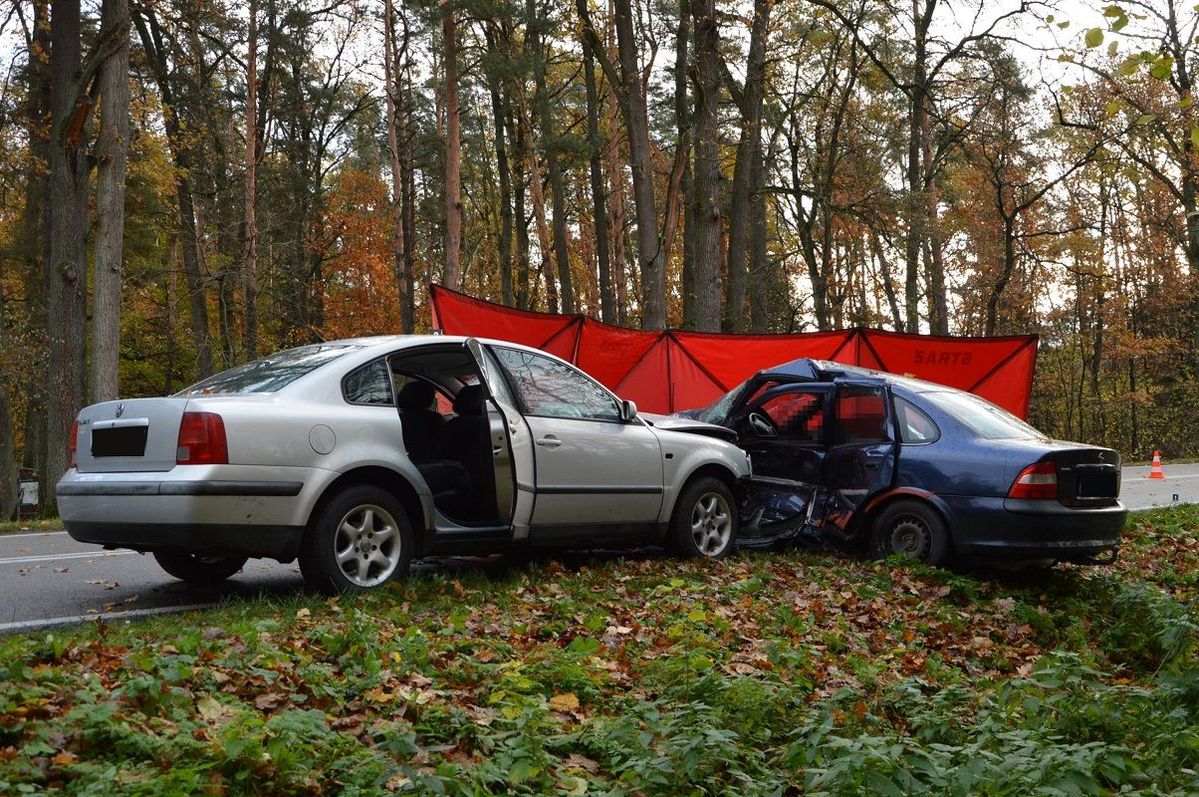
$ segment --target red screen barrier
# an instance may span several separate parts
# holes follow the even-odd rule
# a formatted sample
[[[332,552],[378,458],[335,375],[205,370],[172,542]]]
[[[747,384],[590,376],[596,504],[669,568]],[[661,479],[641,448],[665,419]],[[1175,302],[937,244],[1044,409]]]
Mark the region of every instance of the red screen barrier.
[[[1027,415],[1037,351],[1036,335],[980,338],[916,335],[869,329],[774,335],[731,335],[667,331],[643,331],[608,325],[580,315],[559,315],[518,310],[475,298],[438,286],[430,287],[434,327],[446,334],[503,339],[543,349],[579,366],[622,397],[633,400],[646,412],[669,413],[706,405],[758,371],[803,357],[825,359],[914,377],[973,392],[1023,418]]]

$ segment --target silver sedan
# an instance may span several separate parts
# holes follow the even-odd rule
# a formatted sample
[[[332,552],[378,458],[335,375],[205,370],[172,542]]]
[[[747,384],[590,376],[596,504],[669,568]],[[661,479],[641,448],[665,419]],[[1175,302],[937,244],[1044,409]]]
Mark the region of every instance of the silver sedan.
[[[326,592],[375,588],[406,571],[411,560],[432,554],[501,552],[529,548],[665,544],[684,556],[721,557],[734,547],[738,524],[732,490],[750,474],[746,454],[704,423],[659,419],[659,425],[570,364],[538,350],[500,341],[434,336],[392,336],[339,341],[296,348],[220,373],[169,397],[134,399],[92,405],[81,411],[72,440],[72,466],[56,489],[63,524],[76,540],[153,553],[165,571],[188,582],[211,583],[236,574],[250,557],[296,560],[309,586]]]

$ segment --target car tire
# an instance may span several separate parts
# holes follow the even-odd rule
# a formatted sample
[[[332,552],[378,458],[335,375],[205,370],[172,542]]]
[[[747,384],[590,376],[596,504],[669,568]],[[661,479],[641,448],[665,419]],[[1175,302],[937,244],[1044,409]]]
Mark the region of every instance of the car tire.
[[[327,594],[371,590],[382,586],[392,579],[407,574],[414,547],[414,537],[410,521],[400,502],[388,490],[372,485],[358,485],[339,492],[318,511],[305,534],[299,556],[300,570],[309,588]]]
[[[735,549],[738,527],[736,506],[731,489],[720,479],[713,477],[702,477],[686,484],[674,508],[669,532],[671,545],[677,555],[683,558],[699,558],[720,559]]]
[[[932,507],[920,501],[900,500],[886,507],[874,520],[870,543],[872,554],[882,559],[894,555],[903,556],[931,566],[939,565],[947,559],[951,549],[950,535],[943,519]]]
[[[162,569],[172,576],[190,584],[203,586],[221,583],[242,569],[248,558],[243,556],[206,556],[200,554],[176,551],[160,551],[153,554],[154,558]]]

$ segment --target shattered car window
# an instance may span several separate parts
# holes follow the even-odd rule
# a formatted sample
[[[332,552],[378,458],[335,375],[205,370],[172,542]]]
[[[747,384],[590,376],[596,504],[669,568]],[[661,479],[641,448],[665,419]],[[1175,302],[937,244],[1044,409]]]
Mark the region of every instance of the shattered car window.
[[[709,423],[720,424],[724,422],[737,398],[744,390],[749,380],[746,380],[711,404],[701,409],[681,414]]]

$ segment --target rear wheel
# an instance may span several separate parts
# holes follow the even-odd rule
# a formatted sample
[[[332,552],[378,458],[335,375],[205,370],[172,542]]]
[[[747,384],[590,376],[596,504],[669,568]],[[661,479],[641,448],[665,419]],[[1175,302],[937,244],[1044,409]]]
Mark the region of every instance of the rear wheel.
[[[197,585],[213,585],[224,581],[234,574],[241,570],[249,557],[237,557],[209,556],[198,554],[173,551],[160,551],[153,554],[158,564],[169,574],[186,582]]]
[[[686,485],[675,507],[672,517],[670,532],[674,551],[684,558],[701,557],[716,559],[726,555],[734,548],[737,531],[737,517],[732,492],[724,482],[714,477],[702,477]]]
[[[368,590],[380,587],[392,578],[406,573],[412,557],[413,533],[407,516],[400,504],[390,492],[372,485],[360,485],[343,490],[322,508],[306,532],[299,557],[301,571],[307,584],[313,589],[327,593]]]
[[[930,565],[938,565],[945,561],[950,550],[950,537],[944,521],[936,511],[922,502],[906,500],[894,503],[884,509],[875,520],[872,528],[871,547],[873,555],[883,558],[895,555],[903,556]]]

